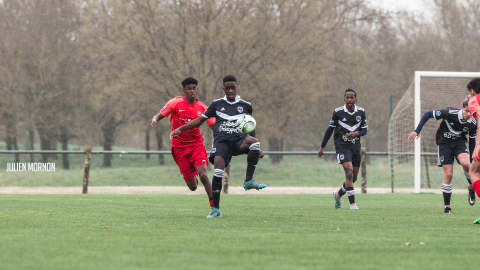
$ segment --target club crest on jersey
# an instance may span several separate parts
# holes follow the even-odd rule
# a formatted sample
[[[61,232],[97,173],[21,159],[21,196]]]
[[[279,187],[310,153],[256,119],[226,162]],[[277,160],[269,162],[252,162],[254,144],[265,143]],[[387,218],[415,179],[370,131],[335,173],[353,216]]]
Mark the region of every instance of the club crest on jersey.
[[[237,109],[239,113],[243,113],[243,107],[238,107]]]
[[[361,117],[359,116],[356,117],[357,122],[360,122],[361,121]]]
[[[440,116],[441,114],[441,112],[440,111],[436,111],[435,115],[436,113],[436,116]]]

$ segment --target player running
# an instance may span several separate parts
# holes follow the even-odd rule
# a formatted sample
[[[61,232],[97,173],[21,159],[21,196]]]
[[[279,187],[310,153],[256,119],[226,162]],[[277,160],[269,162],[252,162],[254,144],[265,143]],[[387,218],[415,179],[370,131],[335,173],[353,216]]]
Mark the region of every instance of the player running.
[[[355,105],[357,100],[355,91],[351,89],[346,89],[344,96],[345,105],[335,109],[329,126],[326,131],[318,154],[318,158],[323,158],[324,152],[324,148],[334,131],[334,143],[337,156],[337,160],[338,164],[342,164],[345,174],[346,179],[339,191],[333,193],[336,209],[341,209],[341,197],[347,193],[350,204],[350,209],[355,211],[359,209],[355,202],[355,193],[353,184],[357,179],[361,161],[361,153],[360,136],[367,135],[367,122],[364,109]]]
[[[480,136],[477,136],[475,143],[475,147],[473,153],[472,152],[473,160],[469,172],[470,177],[473,181],[472,187],[478,196],[480,197],[480,144]],[[472,97],[469,101],[468,105],[472,116],[476,119],[480,119],[480,78],[474,78],[468,83],[467,87]],[[476,224],[480,224],[480,218],[479,218],[472,223]],[[477,134],[480,128],[477,124]]]
[[[477,132],[477,122],[471,115],[468,105],[468,98],[463,102],[462,109],[454,107],[447,107],[440,110],[429,111],[424,114],[415,130],[408,135],[408,140],[412,141],[419,138],[421,130],[427,121],[431,118],[438,120],[443,119],[436,133],[436,143],[438,146],[438,158],[437,165],[443,168],[444,172],[444,178],[442,188],[445,208],[443,213],[451,214],[451,203],[450,205],[452,191],[453,165],[455,158],[462,167],[466,178],[469,184],[468,188],[469,192],[468,201],[470,205],[474,205],[476,201],[475,193],[472,187],[472,183],[468,174],[470,166],[470,158],[469,149],[473,151]],[[469,146],[467,149],[467,133],[469,136]]]
[[[175,138],[183,132],[199,126],[207,119],[212,117],[216,117],[214,132],[214,141],[209,158],[210,162],[214,164],[214,175],[212,179],[213,201],[213,207],[212,211],[206,218],[213,218],[221,215],[219,204],[220,200],[220,193],[222,189],[222,181],[225,167],[230,163],[232,156],[247,154],[247,164],[246,177],[244,181],[244,190],[255,189],[264,189],[266,185],[257,183],[253,178],[253,175],[258,162],[259,158],[263,158],[263,153],[260,149],[260,142],[255,136],[255,130],[250,135],[240,134],[236,128],[236,121],[244,114],[252,115],[252,107],[250,103],[243,100],[236,95],[237,89],[236,78],[232,75],[228,75],[223,78],[223,89],[225,93],[225,98],[214,100],[205,112],[198,118],[172,131],[170,138]]]
[[[198,174],[208,196],[211,208],[213,204],[212,186],[207,173],[208,158],[203,141],[204,141],[199,128],[195,128],[173,139],[171,151],[173,158],[178,166],[187,186],[193,191],[197,190],[198,181],[197,174]],[[198,90],[198,81],[192,77],[188,77],[182,81],[183,90],[184,96],[176,97],[168,101],[166,105],[162,108],[158,114],[153,117],[151,124],[154,128],[160,120],[170,115],[170,120],[173,130],[185,124],[201,115],[206,110],[207,106],[201,102],[196,98]],[[216,119],[211,118],[206,121],[212,129]]]

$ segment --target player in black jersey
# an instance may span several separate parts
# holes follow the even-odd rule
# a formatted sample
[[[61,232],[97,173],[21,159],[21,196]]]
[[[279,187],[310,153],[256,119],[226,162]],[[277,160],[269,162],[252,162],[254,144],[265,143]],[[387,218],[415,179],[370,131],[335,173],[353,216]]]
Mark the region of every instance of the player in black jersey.
[[[335,209],[341,209],[341,197],[347,193],[350,204],[350,209],[355,210],[359,209],[355,202],[355,195],[353,183],[357,180],[357,176],[359,171],[361,161],[360,150],[361,152],[360,137],[367,134],[367,123],[364,109],[355,105],[357,100],[355,91],[351,89],[346,89],[344,97],[345,105],[335,109],[330,124],[325,133],[318,155],[319,159],[323,158],[324,148],[334,131],[334,143],[337,156],[337,160],[338,164],[342,164],[345,173],[346,179],[339,191],[333,193],[335,201]]]
[[[222,187],[222,180],[225,167],[230,163],[232,156],[236,156],[242,154],[248,154],[246,176],[244,183],[244,190],[255,189],[259,190],[266,187],[266,185],[257,183],[253,178],[254,171],[259,159],[263,157],[263,153],[260,149],[260,142],[255,136],[255,129],[250,135],[246,135],[239,132],[236,127],[236,121],[245,114],[252,115],[253,110],[251,104],[243,100],[236,95],[237,89],[236,78],[231,75],[223,77],[223,89],[225,93],[225,98],[214,100],[205,112],[201,116],[178,128],[173,131],[170,136],[172,138],[177,136],[183,131],[197,127],[204,123],[207,118],[216,117],[214,129],[214,141],[211,152],[209,157],[209,161],[214,164],[214,175],[212,179],[213,201],[213,210],[207,218],[213,218],[221,215],[219,208],[220,194]]]
[[[468,105],[468,97],[463,103],[462,109],[454,107],[447,107],[440,110],[430,111],[424,114],[417,127],[407,138],[412,141],[416,138],[420,138],[420,133],[425,123],[431,118],[438,120],[443,119],[436,133],[436,142],[438,146],[438,166],[443,167],[444,173],[444,178],[442,186],[445,207],[444,214],[451,214],[451,205],[450,205],[452,189],[453,167],[455,157],[458,163],[463,167],[464,174],[469,184],[468,188],[469,192],[468,201],[470,205],[474,205],[476,200],[475,193],[472,187],[472,183],[468,174],[472,157],[469,153],[473,152],[475,145],[475,140],[477,133],[477,120],[472,117]],[[466,134],[469,134],[469,146],[467,149],[467,141]]]

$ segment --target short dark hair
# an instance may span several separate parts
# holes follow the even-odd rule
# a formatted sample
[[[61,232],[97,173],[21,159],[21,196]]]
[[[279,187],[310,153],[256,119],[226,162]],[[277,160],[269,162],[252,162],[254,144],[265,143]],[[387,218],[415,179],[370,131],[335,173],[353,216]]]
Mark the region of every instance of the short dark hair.
[[[183,89],[185,89],[186,86],[190,84],[193,84],[198,85],[198,81],[192,77],[187,77],[189,78],[185,78],[182,82]]]
[[[356,92],[352,89],[348,88],[350,89],[345,90],[344,98],[345,96],[346,98],[346,94],[349,92],[353,92],[356,99]]]
[[[480,94],[480,77],[476,77],[478,78],[474,78],[468,83],[467,87],[468,91],[473,90],[476,94]]]
[[[237,81],[235,76],[231,75],[228,75],[224,77],[223,80],[223,84],[227,83],[225,82],[234,81],[236,83]]]
[[[469,96],[468,94],[463,102],[462,107],[463,105],[463,109],[464,108],[468,107],[468,103],[471,97],[470,94]]]

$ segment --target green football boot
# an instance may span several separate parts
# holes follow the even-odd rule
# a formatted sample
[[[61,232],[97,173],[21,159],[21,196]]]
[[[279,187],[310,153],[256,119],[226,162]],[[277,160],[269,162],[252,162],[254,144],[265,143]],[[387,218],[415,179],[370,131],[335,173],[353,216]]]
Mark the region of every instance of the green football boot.
[[[480,224],[480,218],[479,218],[472,223],[474,224]]]
[[[206,217],[209,218],[222,217],[220,210],[221,209],[216,208],[212,208],[212,209],[211,213]]]
[[[245,182],[244,183],[244,189],[246,190],[255,189],[257,190],[265,188],[266,186],[265,184],[261,184],[257,182],[253,179],[250,180]]]

